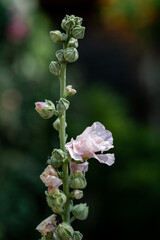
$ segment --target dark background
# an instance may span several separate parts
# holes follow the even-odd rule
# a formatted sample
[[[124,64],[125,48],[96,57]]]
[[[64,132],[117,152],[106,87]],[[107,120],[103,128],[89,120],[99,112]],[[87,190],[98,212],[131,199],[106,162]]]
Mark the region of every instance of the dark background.
[[[160,118],[160,46],[160,0],[105,0],[85,1],[21,0],[0,0],[0,7],[0,157],[0,240],[40,239],[40,234],[34,229],[43,219],[49,216],[51,212],[45,201],[45,185],[40,181],[39,176],[45,167],[47,159],[54,148],[59,147],[57,132],[52,127],[53,119],[47,120],[41,119],[34,110],[34,103],[47,98],[55,102],[59,95],[59,81],[47,70],[50,61],[55,59],[55,51],[61,47],[51,42],[49,35],[50,30],[59,29],[62,18],[67,14],[73,14],[84,18],[83,24],[86,28],[85,38],[79,42],[79,59],[76,63],[68,65],[67,80],[77,90],[77,94],[71,99],[71,105],[67,117],[68,126],[67,131],[69,138],[78,136],[84,129],[95,121],[99,121],[107,127],[113,134],[115,147],[112,151],[116,157],[116,163],[111,167],[99,163],[94,159],[89,160],[89,171],[87,175],[88,187],[84,190],[85,195],[82,201],[87,202],[90,208],[89,218],[85,221],[77,221],[73,224],[74,230],[80,230],[84,236],[84,240],[109,239],[121,238],[126,239],[135,239],[159,236],[160,222],[160,146],[159,142],[160,130],[159,124]]]

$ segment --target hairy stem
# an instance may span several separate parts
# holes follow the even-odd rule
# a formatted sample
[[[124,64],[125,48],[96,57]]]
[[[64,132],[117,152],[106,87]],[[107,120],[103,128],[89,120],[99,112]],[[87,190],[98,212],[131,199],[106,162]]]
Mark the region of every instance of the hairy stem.
[[[68,163],[69,162],[65,161],[62,166],[63,174],[63,190],[67,198],[67,200],[64,207],[64,218],[63,220],[69,223],[70,221],[70,207],[69,190],[69,184],[68,167]],[[65,130],[66,112],[64,112],[62,116],[60,118],[60,148],[65,152],[66,134]],[[66,63],[62,63],[62,70],[60,80],[60,96],[61,98],[65,98],[66,80]]]

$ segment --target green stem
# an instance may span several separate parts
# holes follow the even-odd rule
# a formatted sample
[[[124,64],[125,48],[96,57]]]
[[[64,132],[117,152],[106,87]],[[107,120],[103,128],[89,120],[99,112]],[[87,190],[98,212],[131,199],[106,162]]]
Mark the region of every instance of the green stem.
[[[68,222],[69,224],[70,220],[70,207],[69,190],[69,184],[68,167],[68,163],[69,162],[65,161],[62,166],[63,174],[63,190],[67,198],[67,200],[64,207],[64,221]],[[65,153],[66,134],[65,130],[66,112],[64,112],[62,116],[60,118],[60,147]],[[65,98],[66,80],[66,63],[62,63],[62,70],[60,80],[60,96],[61,98]]]

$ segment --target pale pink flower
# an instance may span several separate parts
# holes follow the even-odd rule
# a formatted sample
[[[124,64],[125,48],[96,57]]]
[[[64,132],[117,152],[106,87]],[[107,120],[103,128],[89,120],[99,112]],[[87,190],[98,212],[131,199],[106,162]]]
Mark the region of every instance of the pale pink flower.
[[[52,215],[41,222],[36,228],[36,230],[38,230],[41,234],[46,236],[47,234],[48,233],[53,232],[55,230],[56,224],[56,220],[55,222],[56,216],[54,213],[53,215]]]
[[[91,127],[87,127],[84,132],[80,135],[76,137],[76,140],[73,139],[65,145],[66,150],[70,152],[69,153],[72,159],[79,161],[83,161],[90,158],[96,158],[100,163],[104,163],[110,166],[114,163],[115,159],[114,154],[103,154],[104,151],[108,151],[110,149],[114,147],[113,144],[113,138],[111,132],[105,129],[105,127],[99,122],[95,122]],[[94,153],[99,152],[100,150],[101,154],[96,154]]]
[[[36,109],[37,110],[39,111],[47,107],[47,104],[44,102],[37,102],[35,103]]]
[[[73,173],[76,173],[78,171],[83,172],[87,172],[88,170],[88,163],[86,160],[86,162],[79,164],[78,164],[74,162],[70,162],[70,168]]]
[[[61,179],[59,179],[57,173],[54,168],[50,165],[48,165],[46,169],[44,171],[40,176],[40,178],[46,186],[47,188],[48,186],[48,190],[52,190],[54,192],[62,183]]]

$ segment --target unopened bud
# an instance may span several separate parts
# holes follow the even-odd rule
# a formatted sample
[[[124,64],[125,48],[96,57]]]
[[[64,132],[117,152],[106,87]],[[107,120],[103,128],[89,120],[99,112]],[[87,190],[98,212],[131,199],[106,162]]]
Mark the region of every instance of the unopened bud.
[[[84,204],[80,203],[82,204],[78,204],[74,206],[72,210],[72,214],[78,219],[81,220],[85,220],[87,218],[88,214],[89,208],[86,204],[87,203]]]
[[[67,62],[74,62],[78,59],[79,55],[77,49],[73,47],[69,47],[65,49],[64,52],[64,57]]]
[[[62,161],[65,157],[65,152],[64,154],[63,150],[59,149],[54,149],[52,153],[52,155],[55,160]]]
[[[57,104],[57,109],[59,113],[59,114],[63,114],[69,107],[69,103],[70,105],[69,101],[63,98],[60,98],[60,99]]]
[[[62,49],[61,49],[56,52],[56,56],[59,62],[63,63],[64,62],[65,62],[64,54],[64,50]]]
[[[52,208],[53,212],[58,213],[62,213],[64,209],[64,205],[66,201],[66,196],[62,191],[58,190],[57,190],[53,193],[51,190],[48,194],[47,190],[45,193],[46,195],[46,201],[47,199],[48,206]]]
[[[83,236],[79,231],[75,231],[73,236],[73,240],[82,240]]]
[[[52,155],[51,158],[48,159],[47,163],[52,166],[52,167],[56,169],[62,166],[62,161],[54,159]]]
[[[60,119],[58,117],[53,123],[53,127],[58,131],[60,131]],[[65,121],[65,129],[67,127],[67,123]]]
[[[67,32],[68,32],[76,25],[75,20],[75,16],[74,15],[68,16],[70,15],[66,15],[64,19],[62,21],[61,25],[62,29],[63,29]]]
[[[78,172],[74,174],[75,173],[71,172],[70,181],[70,188],[77,189],[84,189],[86,187],[87,183],[85,178],[85,174],[79,171]]]
[[[69,41],[68,46],[68,47],[72,47],[77,48],[78,46],[78,40],[72,37]]]
[[[73,239],[74,231],[72,227],[68,223],[64,222],[63,222],[61,223],[57,226],[57,227],[55,231],[55,236],[56,236],[58,240],[71,240]]]
[[[62,40],[62,33],[58,30],[54,30],[56,31],[50,31],[50,36],[53,42],[61,42]]]
[[[35,109],[40,115],[42,118],[47,119],[51,118],[54,114],[55,112],[55,105],[49,100],[45,100],[45,102],[36,102],[35,105],[36,106]]]
[[[83,191],[81,190],[73,190],[75,191],[71,192],[70,196],[71,194],[71,198],[77,199],[78,200],[82,198],[83,196]]]
[[[75,17],[75,21],[76,25],[82,25],[82,23],[83,19],[80,17]]]
[[[61,63],[57,61],[52,61],[49,66],[49,68],[50,72],[57,76],[60,75],[61,71]]]
[[[77,39],[81,39],[84,38],[85,31],[85,27],[78,25],[80,26],[75,26],[72,30],[72,36]]]
[[[75,95],[77,91],[76,90],[72,88],[72,85],[68,85],[66,88],[66,96],[70,96]]]

